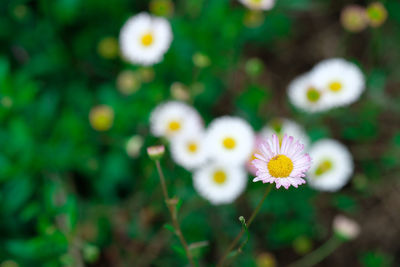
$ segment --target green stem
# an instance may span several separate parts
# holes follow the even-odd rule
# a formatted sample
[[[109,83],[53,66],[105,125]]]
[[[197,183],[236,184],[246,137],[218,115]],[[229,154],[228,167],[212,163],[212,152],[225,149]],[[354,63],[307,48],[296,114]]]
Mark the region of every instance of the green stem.
[[[297,261],[291,264],[290,267],[310,267],[316,265],[336,250],[336,249],[344,242],[340,239],[335,235],[334,235],[321,246],[309,254]]]
[[[244,234],[245,230],[243,227],[242,229],[233,241],[225,252],[220,260],[217,265],[217,267],[221,267],[223,266],[226,259],[229,254],[234,248],[237,244],[242,236]],[[266,198],[269,194],[274,184],[270,184],[267,188],[262,198],[253,212],[247,224],[247,229],[248,229],[258,213],[262,206]]]
[[[158,173],[160,178],[161,186],[163,191],[164,199],[166,203],[171,216],[172,222],[175,232],[175,233],[178,237],[185,251],[185,253],[191,266],[195,267],[196,266],[191,253],[188,245],[182,233],[178,220],[176,205],[178,201],[175,199],[171,199],[169,198],[164,176],[159,160],[155,160]]]

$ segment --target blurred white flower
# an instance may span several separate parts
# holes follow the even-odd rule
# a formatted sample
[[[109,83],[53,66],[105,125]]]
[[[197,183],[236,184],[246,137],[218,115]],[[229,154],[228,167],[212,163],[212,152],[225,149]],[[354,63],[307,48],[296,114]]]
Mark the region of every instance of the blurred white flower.
[[[243,164],[250,156],[254,147],[255,137],[251,127],[245,120],[235,117],[225,116],[216,119],[212,121],[207,130],[206,137],[206,146],[208,153],[213,160],[227,164]]]
[[[306,73],[301,75],[297,77],[289,84],[288,89],[288,96],[291,103],[296,107],[310,113],[319,112],[324,111],[330,109],[332,105],[327,101],[326,95],[321,88],[316,87],[310,80],[310,73]]]
[[[151,130],[152,134],[159,137],[162,136],[169,138],[177,137],[187,135],[185,134],[195,133],[203,130],[203,123],[201,118],[197,111],[193,108],[181,102],[175,101],[171,101],[160,104],[156,107],[151,114],[150,117]]]
[[[360,228],[359,224],[355,221],[342,215],[336,215],[334,219],[333,224],[333,228],[334,232],[343,238],[350,240],[354,239],[358,236],[360,232]]]
[[[293,136],[295,139],[299,140],[300,143],[304,145],[305,149],[307,149],[309,145],[310,141],[308,136],[302,126],[292,120],[284,118],[275,118],[268,123],[261,131],[260,135],[265,139],[269,138],[274,134],[276,134],[282,142],[283,135],[286,134],[289,136]]]
[[[169,48],[173,37],[171,27],[169,23],[166,19],[152,16],[144,12],[142,12],[130,18],[124,25],[121,30],[119,39],[121,52],[124,58],[134,64],[147,65],[152,65],[161,61]]]
[[[243,167],[240,167],[236,165],[231,165],[211,164],[203,167],[194,172],[193,179],[194,187],[201,196],[209,201],[214,205],[231,203],[243,192],[247,184],[247,175]]]
[[[307,175],[307,178],[310,186],[318,190],[325,191],[338,191],[348,182],[353,172],[353,163],[351,154],[345,146],[335,140],[329,139],[323,139],[312,145],[309,151],[310,155],[313,159],[313,163]]]
[[[275,0],[239,0],[239,2],[240,2],[248,8],[254,10],[268,10],[273,8],[275,4]]]
[[[185,168],[189,170],[199,167],[205,163],[207,159],[207,152],[205,148],[204,141],[204,132],[196,132],[198,133],[193,133],[176,138],[172,139],[171,146],[171,151],[172,157],[174,161]]]
[[[310,73],[310,81],[315,87],[323,90],[326,95],[326,98],[332,106],[341,106],[350,104],[359,99],[365,87],[364,77],[360,69],[354,64],[341,58],[334,58],[322,61],[315,66]]]

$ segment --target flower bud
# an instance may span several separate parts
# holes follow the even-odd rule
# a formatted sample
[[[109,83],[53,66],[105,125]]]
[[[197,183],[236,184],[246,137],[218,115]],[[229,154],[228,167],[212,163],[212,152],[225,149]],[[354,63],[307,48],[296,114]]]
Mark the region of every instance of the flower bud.
[[[83,256],[85,260],[86,261],[90,263],[94,263],[98,258],[100,253],[99,252],[99,248],[93,245],[89,244],[85,244],[83,248]]]
[[[333,223],[333,229],[336,234],[340,237],[347,241],[350,240],[354,239],[359,235],[360,231],[360,227],[358,223],[357,222],[342,215],[338,215],[334,218]]]
[[[304,236],[299,236],[301,237],[296,238],[293,243],[293,248],[296,253],[300,255],[304,255],[308,253],[312,250],[313,244],[312,246],[312,242],[308,237]]]
[[[273,267],[277,266],[277,263],[275,258],[273,254],[264,252],[266,253],[262,253],[256,257],[256,263],[257,267]]]
[[[249,28],[254,28],[258,27],[262,25],[264,21],[264,15],[262,11],[254,10],[247,10],[243,20],[244,25]]]
[[[90,112],[89,115],[89,120],[91,125],[95,130],[100,131],[106,131],[110,129],[112,127],[114,118],[114,113],[113,109],[109,106],[105,105],[98,105],[100,106],[93,107]]]
[[[162,145],[158,146],[152,146],[147,148],[147,152],[151,160],[157,160],[161,159],[165,152],[165,147]]]
[[[100,41],[98,45],[97,50],[100,56],[106,59],[112,59],[118,56],[119,52],[119,48],[117,39],[113,37],[105,37]]]
[[[130,95],[135,92],[140,88],[141,84],[140,79],[139,79],[137,74],[134,72],[130,70],[126,70],[121,72],[120,72],[117,77],[117,88],[122,94],[126,95]]]
[[[154,80],[155,74],[154,69],[150,67],[143,67],[138,70],[140,80],[145,83],[146,83],[150,82]]]
[[[366,11],[370,26],[373,27],[378,27],[380,26],[386,21],[387,17],[387,11],[383,4],[379,2],[375,2],[373,3],[372,3],[368,6]]]
[[[130,138],[129,139],[126,144],[126,151],[128,155],[132,158],[134,158],[138,157],[139,154],[144,142],[143,137],[142,137],[139,135],[135,135]]]
[[[359,32],[365,29],[368,25],[368,19],[366,15],[366,11],[365,8],[357,5],[350,5],[348,6],[347,6],[342,10],[340,20],[342,25],[347,31],[352,32]]]
[[[173,14],[174,8],[174,3],[170,0],[151,0],[149,8],[151,13],[155,14],[153,15],[169,17]]]
[[[245,65],[245,70],[248,75],[254,77],[259,75],[262,73],[263,69],[264,68],[263,63],[260,59],[256,58],[252,58],[247,61]]]
[[[192,58],[194,65],[200,68],[204,68],[209,66],[211,63],[210,59],[207,55],[197,52],[192,57]]]
[[[188,101],[190,98],[189,89],[183,84],[179,82],[175,82],[171,85],[170,90],[172,97],[178,100],[183,101]]]

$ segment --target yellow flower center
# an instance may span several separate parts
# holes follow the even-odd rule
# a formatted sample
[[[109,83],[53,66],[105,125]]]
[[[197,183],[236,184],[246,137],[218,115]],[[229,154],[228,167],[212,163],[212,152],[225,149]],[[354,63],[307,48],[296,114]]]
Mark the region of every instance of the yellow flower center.
[[[333,163],[329,160],[325,160],[320,163],[315,171],[315,175],[319,176],[324,174],[332,169],[333,165]]]
[[[198,148],[197,144],[194,142],[189,142],[187,146],[187,148],[190,154],[191,152],[192,154],[197,152]]]
[[[154,39],[152,34],[150,33],[146,33],[148,34],[144,34],[141,39],[141,41],[142,45],[147,47],[151,45],[152,45],[152,44],[154,40],[152,39]]]
[[[181,127],[181,123],[179,121],[173,120],[169,122],[168,127],[168,128],[170,132],[174,132],[178,131]]]
[[[221,170],[218,170],[214,172],[213,179],[216,184],[221,185],[225,183],[227,178],[226,174],[225,172]]]
[[[320,96],[321,96],[319,91],[315,88],[313,87],[309,87],[307,91],[307,95],[306,95],[308,100],[313,103],[317,102],[320,98]]]
[[[342,88],[342,83],[338,81],[334,81],[329,84],[329,89],[333,92],[339,92]]]
[[[230,150],[235,148],[236,144],[235,140],[233,138],[229,137],[225,138],[223,141],[223,145],[226,149]]]
[[[277,178],[281,178],[288,177],[292,171],[293,169],[293,164],[292,160],[288,157],[284,155],[278,155],[270,159],[270,160],[267,165],[269,172],[273,177]]]

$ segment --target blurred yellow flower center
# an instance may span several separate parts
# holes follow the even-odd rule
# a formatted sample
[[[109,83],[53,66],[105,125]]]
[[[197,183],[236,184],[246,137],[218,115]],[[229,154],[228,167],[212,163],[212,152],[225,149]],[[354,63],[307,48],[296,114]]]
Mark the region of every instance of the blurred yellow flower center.
[[[325,160],[320,163],[315,171],[315,174],[318,176],[325,174],[327,172],[332,169],[333,165],[333,163],[329,160]]]
[[[181,127],[181,126],[180,122],[173,120],[169,122],[168,127],[169,131],[174,132],[178,131]]]
[[[307,91],[307,95],[306,95],[308,100],[311,102],[315,103],[316,102],[320,99],[320,92],[316,89],[313,87],[309,87]]]
[[[223,145],[225,148],[230,150],[235,148],[236,144],[235,140],[233,138],[229,137],[225,138],[223,141]]]
[[[220,185],[224,184],[227,178],[226,174],[225,172],[221,170],[218,170],[214,172],[213,179],[216,184]]]
[[[269,172],[273,177],[277,178],[281,178],[288,177],[292,171],[293,169],[293,164],[292,160],[288,157],[284,155],[278,155],[270,159],[270,160],[267,165]]]
[[[141,42],[143,46],[148,46],[152,45],[153,41],[154,41],[153,39],[153,35],[150,33],[146,33],[148,34],[143,35],[141,39]]]
[[[338,81],[334,81],[329,84],[329,89],[334,92],[339,92],[342,88],[342,83]]]
[[[196,143],[194,142],[189,142],[187,148],[190,153],[196,153],[198,149],[198,147]]]
[[[262,0],[251,0],[251,2],[257,4],[261,3]]]

